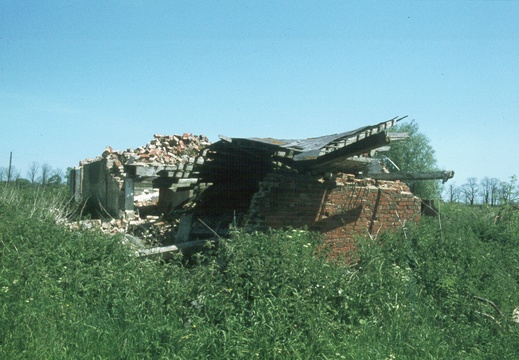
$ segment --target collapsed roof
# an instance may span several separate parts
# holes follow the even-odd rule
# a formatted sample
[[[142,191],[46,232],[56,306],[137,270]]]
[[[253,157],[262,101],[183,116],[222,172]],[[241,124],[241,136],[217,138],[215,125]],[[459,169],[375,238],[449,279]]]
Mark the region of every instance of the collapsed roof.
[[[250,220],[253,202],[265,196],[265,188],[269,186],[268,175],[275,175],[290,184],[297,174],[319,180],[336,178],[328,175],[351,174],[352,178],[367,177],[380,180],[431,179],[447,179],[453,176],[452,172],[420,173],[388,173],[374,156],[377,152],[388,151],[392,142],[408,138],[408,133],[395,133],[388,130],[406,117],[397,117],[383,122],[350,131],[313,138],[294,140],[284,140],[269,138],[231,138],[221,135],[219,141],[211,144],[206,137],[188,134],[168,136],[155,135],[153,140],[145,146],[123,152],[106,149],[102,156],[92,161],[84,161],[79,168],[74,169],[73,193],[77,201],[81,200],[113,216],[136,213],[142,217],[154,211],[164,217],[180,219],[176,241],[186,241],[189,237],[202,238],[200,230],[194,229],[196,224],[191,221],[194,214],[208,229],[221,229],[223,234],[228,228],[224,224],[246,222]],[[139,200],[152,188],[159,189],[157,203],[139,205]]]
[[[259,188],[259,183],[272,171],[287,171],[294,174],[326,175],[340,173],[352,174],[356,176],[390,180],[421,179],[447,179],[453,176],[452,172],[413,174],[397,173],[387,174],[380,161],[373,157],[375,153],[389,150],[391,142],[408,138],[409,134],[389,132],[390,128],[406,117],[396,117],[389,120],[350,131],[313,138],[294,140],[284,140],[269,138],[231,138],[221,135],[219,141],[211,144],[206,137],[187,134],[180,136],[164,136],[156,135],[150,143],[133,151],[119,152],[109,148],[93,162],[81,162],[82,167],[89,165],[87,170],[78,170],[74,178],[76,199],[88,199],[94,205],[99,202],[112,213],[116,214],[118,210],[133,210],[134,195],[146,188],[162,189],[163,196],[168,192],[184,192],[184,196],[201,203],[209,204],[218,212],[222,204],[227,204],[228,208],[246,210],[251,197]],[[102,184],[107,181],[102,171],[103,166],[109,171],[116,183],[114,188],[126,193],[122,195],[114,195],[111,187]],[[176,208],[180,197],[176,196],[175,202],[169,202],[168,208]]]
[[[388,133],[387,130],[405,117],[395,118],[375,125],[362,127],[356,130],[313,138],[298,140],[281,140],[269,138],[228,138],[220,135],[221,141],[214,144],[213,149],[230,157],[258,158],[269,154],[274,162],[278,162],[288,167],[299,170],[315,172],[357,172],[363,170],[371,160],[367,155],[374,150],[388,150],[387,146],[392,141],[406,139],[409,134],[395,133]]]
[[[204,161],[198,161],[194,166],[186,167],[169,167],[160,172],[161,177],[156,184],[162,186],[181,186],[193,187],[198,183],[213,184],[238,178],[242,181],[246,179],[256,181],[270,171],[277,169],[287,169],[299,172],[318,174],[333,173],[339,172],[355,174],[366,173],[374,161],[372,156],[376,151],[389,151],[389,144],[393,141],[407,139],[408,133],[391,133],[387,130],[406,117],[397,117],[371,126],[366,126],[352,131],[312,138],[296,140],[282,140],[270,138],[232,138],[220,135],[220,140],[209,146]]]

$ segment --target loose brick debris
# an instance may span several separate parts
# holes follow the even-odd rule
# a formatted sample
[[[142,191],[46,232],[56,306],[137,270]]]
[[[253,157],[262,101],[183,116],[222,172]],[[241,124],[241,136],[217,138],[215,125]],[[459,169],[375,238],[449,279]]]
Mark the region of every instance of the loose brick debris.
[[[189,163],[191,158],[199,153],[211,144],[207,137],[203,135],[194,135],[190,133],[185,133],[182,135],[163,135],[155,134],[153,139],[145,145],[134,149],[128,149],[125,151],[115,151],[111,146],[107,146],[102,155],[92,159],[87,159],[79,163],[82,166],[98,161],[104,158],[107,160],[107,168],[114,178],[122,182],[127,175],[125,172],[125,165],[160,166],[176,165]]]
[[[145,145],[132,149],[128,148],[124,151],[115,150],[108,145],[101,155],[93,159],[87,159],[80,162],[82,166],[105,159],[108,173],[123,187],[126,176],[125,165],[132,165],[146,167],[179,167],[193,162],[193,157],[201,154],[211,143],[205,135],[194,135],[190,133],[185,133],[181,135],[163,135],[155,134],[152,140]],[[138,212],[131,214],[126,214],[120,218],[82,220],[67,224],[71,230],[92,230],[96,229],[109,234],[126,234],[128,239],[136,245],[141,245],[139,239],[153,245],[166,242],[173,237],[175,227],[178,225],[178,219],[165,219],[161,216],[153,214],[142,216]],[[159,193],[157,189],[149,188],[134,196],[134,203],[136,208],[152,207],[158,204]]]

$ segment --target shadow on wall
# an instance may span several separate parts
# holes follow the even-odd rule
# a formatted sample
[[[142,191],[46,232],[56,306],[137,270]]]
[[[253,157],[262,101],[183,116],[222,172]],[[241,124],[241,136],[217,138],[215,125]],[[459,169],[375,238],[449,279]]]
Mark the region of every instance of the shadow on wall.
[[[340,213],[328,216],[327,217],[325,213],[319,220],[315,222],[315,225],[311,226],[310,230],[322,232],[328,232],[344,226],[348,226],[357,222],[361,214],[363,209],[363,205],[357,205],[356,207],[340,212]]]
[[[287,176],[271,173],[261,184],[260,191],[253,197],[250,210],[251,222],[258,229],[293,227],[306,227],[310,230],[322,233],[325,243],[337,253],[346,252],[354,248],[354,236],[369,234],[375,236],[381,231],[399,227],[409,221],[417,221],[420,215],[420,199],[414,196],[403,182],[379,181],[368,179],[357,179],[353,176],[345,175],[330,179],[314,176],[297,175]]]

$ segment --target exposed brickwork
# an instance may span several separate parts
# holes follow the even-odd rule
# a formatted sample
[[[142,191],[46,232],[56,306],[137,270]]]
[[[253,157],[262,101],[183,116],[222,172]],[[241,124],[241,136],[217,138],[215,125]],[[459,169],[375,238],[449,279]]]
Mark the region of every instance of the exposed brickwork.
[[[86,159],[80,162],[80,166],[72,170],[71,176],[75,181],[71,190],[77,202],[85,201],[89,204],[86,209],[95,216],[103,215],[109,215],[116,218],[121,218],[125,211],[144,206],[143,201],[145,191],[150,191],[154,186],[153,181],[160,170],[169,169],[176,180],[190,178],[194,165],[204,164],[207,147],[211,145],[207,137],[203,135],[193,135],[189,132],[182,135],[161,135],[155,134],[153,139],[145,145],[137,148],[124,151],[116,151],[108,145],[101,155],[93,159]],[[166,201],[169,208],[177,203],[166,197]],[[148,205],[153,205],[150,201]]]
[[[357,179],[352,175],[341,175],[332,179],[326,179],[310,176],[275,173],[270,173],[260,184],[260,189],[253,198],[249,212],[250,225],[259,229],[307,226],[311,230],[322,232],[332,256],[348,252],[354,248],[353,235],[369,233],[375,235],[382,231],[401,226],[406,222],[419,220],[421,204],[420,199],[414,196],[403,182],[377,181],[369,179]]]

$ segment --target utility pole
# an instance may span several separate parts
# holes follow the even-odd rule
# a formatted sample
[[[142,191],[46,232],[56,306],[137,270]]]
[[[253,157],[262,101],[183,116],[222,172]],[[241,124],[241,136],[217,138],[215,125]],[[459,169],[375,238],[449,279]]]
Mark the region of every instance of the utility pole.
[[[11,178],[11,174],[12,158],[12,150],[10,153],[10,157],[8,169],[7,182],[8,185],[9,183]]]

